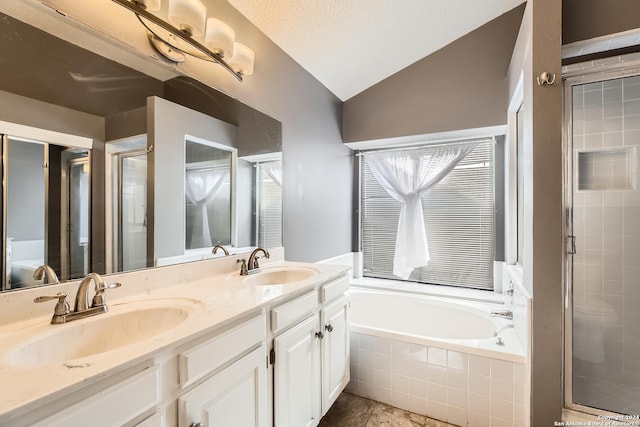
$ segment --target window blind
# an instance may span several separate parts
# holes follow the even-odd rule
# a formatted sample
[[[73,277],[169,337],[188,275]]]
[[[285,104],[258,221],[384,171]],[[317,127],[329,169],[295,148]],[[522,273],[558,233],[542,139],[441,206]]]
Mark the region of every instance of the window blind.
[[[265,168],[266,163],[257,163],[258,197],[258,216],[257,220],[258,238],[258,246],[267,248],[282,247],[282,192],[280,186],[266,173]],[[281,164],[281,160],[277,162]]]
[[[422,198],[422,204],[431,260],[427,266],[414,269],[407,281],[485,289],[493,289],[494,235],[494,140],[482,140],[447,176]],[[361,157],[361,242],[364,260],[364,276],[370,277],[399,279],[392,274],[395,243],[401,204],[392,198],[377,181],[368,166],[366,151]],[[432,147],[409,148],[412,156],[419,160],[429,154]]]

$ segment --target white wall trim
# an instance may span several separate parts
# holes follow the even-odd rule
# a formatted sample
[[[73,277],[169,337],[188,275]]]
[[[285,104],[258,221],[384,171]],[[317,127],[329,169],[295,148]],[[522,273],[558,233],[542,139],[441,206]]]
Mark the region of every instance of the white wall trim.
[[[562,46],[562,58],[564,59],[604,52],[611,50],[634,46],[640,44],[640,28],[636,28],[631,30],[593,38],[566,44]]]
[[[346,266],[350,268],[349,275],[352,278],[358,278],[362,277],[362,252],[351,252],[322,260],[315,262],[321,264],[330,264]]]
[[[52,143],[58,145],[68,147],[77,147],[89,149],[93,149],[93,139],[91,138],[54,131],[8,122],[0,121],[0,133],[10,136],[40,142]]]
[[[498,135],[504,135],[506,132],[506,125],[493,126],[478,128],[449,131],[426,134],[406,136],[365,141],[351,142],[344,144],[354,150],[365,150],[377,148],[400,147],[428,143],[435,143],[475,138],[494,137]]]

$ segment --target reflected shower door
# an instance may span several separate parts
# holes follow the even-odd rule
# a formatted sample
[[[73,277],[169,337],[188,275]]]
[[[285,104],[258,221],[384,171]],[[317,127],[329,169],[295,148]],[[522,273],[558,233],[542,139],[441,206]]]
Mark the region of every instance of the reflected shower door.
[[[147,208],[146,204],[147,198],[147,156],[145,151],[137,151],[119,155],[118,216],[119,223],[118,250],[118,271],[128,271],[147,267]]]
[[[585,407],[625,414],[640,414],[640,288],[640,192],[638,172],[638,156],[640,141],[640,77],[625,77],[587,83],[583,80],[568,81],[565,94],[572,102],[569,118],[572,125],[569,138],[570,162],[567,166],[569,191],[569,235],[575,236],[568,246],[576,249],[568,268],[572,300],[568,311],[571,330],[568,364],[571,374],[567,385],[569,406]]]
[[[75,278],[82,277],[89,273],[90,239],[89,240],[90,224],[90,203],[89,196],[90,166],[88,157],[70,160],[69,163],[69,220],[68,231],[69,267],[70,277]]]
[[[5,289],[14,289],[39,284],[32,277],[34,269],[45,262],[46,232],[46,172],[48,167],[46,160],[46,144],[8,136],[5,140],[4,153],[6,160],[4,173],[6,196],[5,210],[6,266]]]

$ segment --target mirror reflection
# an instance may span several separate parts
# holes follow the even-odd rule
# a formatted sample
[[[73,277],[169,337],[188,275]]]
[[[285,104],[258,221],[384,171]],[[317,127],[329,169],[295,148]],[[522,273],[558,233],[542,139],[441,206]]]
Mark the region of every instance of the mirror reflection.
[[[4,180],[3,212],[5,212],[3,224],[4,256],[2,289],[7,290],[42,284],[46,281],[53,281],[50,277],[37,278],[33,275],[40,265],[49,264],[61,280],[84,276],[89,271],[90,245],[90,170],[89,149],[69,147],[4,134],[2,144]]]
[[[232,151],[186,140],[185,187],[185,225],[185,245],[186,249],[212,248],[214,244],[231,245],[231,176],[233,161]]]
[[[40,285],[51,279],[34,280],[33,272],[40,265],[49,264],[60,280],[79,279],[91,271],[105,274],[212,257],[211,248],[218,243],[237,253],[256,246],[282,247],[281,144],[281,123],[274,119],[195,80],[181,76],[162,81],[68,43],[6,14],[0,14],[0,48],[4,58],[11,58],[11,66],[0,66],[0,102],[13,108],[0,110],[0,133],[3,137],[4,210],[2,225],[2,290]],[[51,133],[74,140],[80,138],[87,143],[73,145],[54,140],[11,136],[14,125],[29,129],[35,135]],[[166,115],[158,111],[160,104],[167,106]],[[176,132],[162,132],[159,123]],[[221,123],[218,129],[206,123]],[[174,115],[180,108],[180,120]]]

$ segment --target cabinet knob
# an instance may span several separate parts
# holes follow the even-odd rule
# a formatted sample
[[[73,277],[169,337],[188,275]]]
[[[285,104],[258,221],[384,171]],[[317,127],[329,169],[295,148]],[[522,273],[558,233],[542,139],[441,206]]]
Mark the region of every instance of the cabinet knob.
[[[321,341],[324,337],[324,333],[320,331],[315,333],[315,337],[321,339]]]
[[[324,329],[329,332],[333,332],[333,328],[334,329],[332,325],[328,324],[327,326],[326,324]]]
[[[191,423],[189,427],[205,427],[204,423],[198,422],[195,422]]]

